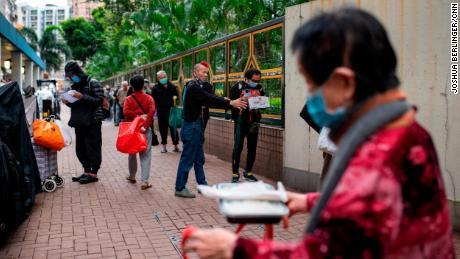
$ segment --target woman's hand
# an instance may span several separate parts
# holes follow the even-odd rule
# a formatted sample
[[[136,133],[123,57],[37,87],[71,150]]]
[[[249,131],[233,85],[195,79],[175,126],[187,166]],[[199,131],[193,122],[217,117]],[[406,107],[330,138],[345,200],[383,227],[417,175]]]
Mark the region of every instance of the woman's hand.
[[[307,203],[307,198],[306,194],[303,194],[291,192],[287,192],[288,198],[287,205],[289,209],[289,216],[291,216],[297,213],[306,213],[308,212]]]
[[[197,230],[190,238],[185,245],[185,250],[188,252],[196,252],[200,258],[209,259],[229,259],[233,257],[233,253],[238,237],[235,233],[229,231],[221,228],[215,228],[217,229],[201,230]]]

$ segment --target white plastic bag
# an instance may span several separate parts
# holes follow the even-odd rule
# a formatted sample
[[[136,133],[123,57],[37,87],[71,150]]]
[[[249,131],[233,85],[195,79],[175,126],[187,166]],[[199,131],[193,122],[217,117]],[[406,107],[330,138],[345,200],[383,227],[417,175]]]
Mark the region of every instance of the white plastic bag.
[[[54,122],[59,128],[61,132],[64,139],[65,146],[68,146],[72,144],[72,136],[69,128],[64,126],[64,125],[61,120],[54,120]]]
[[[323,152],[327,153],[333,156],[337,149],[337,146],[330,140],[329,135],[330,129],[325,127],[323,127],[319,135],[318,142],[318,149]]]

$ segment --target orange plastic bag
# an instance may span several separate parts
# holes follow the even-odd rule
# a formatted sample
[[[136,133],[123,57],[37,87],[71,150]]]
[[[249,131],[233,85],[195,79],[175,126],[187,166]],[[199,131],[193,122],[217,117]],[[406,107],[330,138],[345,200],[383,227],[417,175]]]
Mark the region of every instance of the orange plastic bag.
[[[134,154],[143,151],[147,149],[147,138],[145,134],[141,132],[141,128],[144,124],[144,120],[140,117],[136,117],[132,122],[121,122],[119,126],[119,130],[116,145],[117,150],[123,153]]]
[[[33,127],[33,133],[34,143],[38,145],[52,150],[57,151],[61,150],[65,145],[64,139],[59,127],[57,124],[55,124],[53,119],[49,120],[35,120],[32,125]]]

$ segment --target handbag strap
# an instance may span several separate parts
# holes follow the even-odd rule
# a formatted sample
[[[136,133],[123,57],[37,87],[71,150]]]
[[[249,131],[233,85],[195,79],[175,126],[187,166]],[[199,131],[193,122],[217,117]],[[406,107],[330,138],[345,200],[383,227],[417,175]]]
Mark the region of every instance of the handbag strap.
[[[317,204],[312,211],[310,221],[307,228],[307,233],[313,233],[319,221],[320,215],[324,208],[325,208],[351,159],[359,147],[375,132],[393,120],[400,117],[410,109],[410,105],[404,100],[400,100],[379,106],[373,109],[356,122],[347,132],[341,140],[333,160],[324,180],[324,184],[320,192],[321,194]]]
[[[136,97],[133,95],[135,94],[131,95],[132,98],[133,96],[133,98],[137,103],[140,108],[141,108],[144,113],[144,114],[148,114],[143,107]]]
[[[133,93],[131,96],[132,98],[133,96],[133,98],[137,103],[140,108],[141,108],[144,113],[144,114],[148,114],[143,107],[139,101],[134,95]],[[152,130],[152,136],[156,136],[155,132],[154,131],[154,123],[152,119],[152,124],[150,126]]]

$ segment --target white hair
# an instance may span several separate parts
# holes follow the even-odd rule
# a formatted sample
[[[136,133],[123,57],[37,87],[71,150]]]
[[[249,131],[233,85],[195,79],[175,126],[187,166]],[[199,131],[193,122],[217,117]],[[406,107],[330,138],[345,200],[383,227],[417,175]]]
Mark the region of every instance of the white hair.
[[[163,70],[161,70],[156,73],[157,77],[163,74],[166,75],[168,74]]]
[[[199,64],[195,64],[194,69],[194,71],[197,71],[204,68],[206,69],[209,67],[207,67],[202,64],[198,63]]]
[[[121,85],[123,86],[124,85],[129,85],[128,82],[129,81],[122,81]]]

